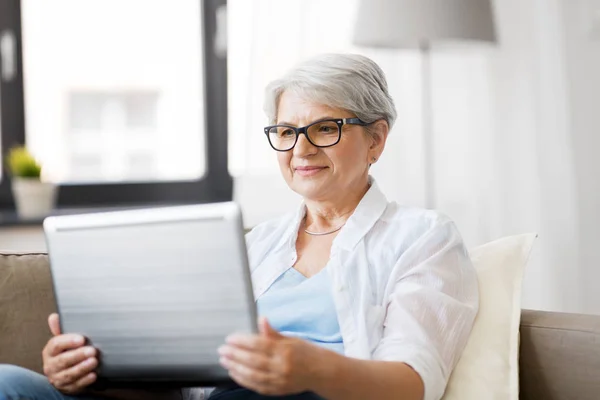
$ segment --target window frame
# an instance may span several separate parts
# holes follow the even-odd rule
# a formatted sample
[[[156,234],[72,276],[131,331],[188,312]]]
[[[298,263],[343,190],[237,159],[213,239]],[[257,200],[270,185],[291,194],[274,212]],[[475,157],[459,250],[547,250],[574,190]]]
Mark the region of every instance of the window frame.
[[[72,208],[150,205],[199,203],[231,201],[233,197],[233,180],[228,171],[227,82],[227,52],[216,52],[214,47],[217,24],[217,10],[227,5],[227,0],[199,0],[202,8],[203,60],[204,72],[203,77],[204,89],[206,169],[203,177],[197,180],[186,181],[126,182],[121,183],[69,184],[60,185],[57,208]],[[0,0],[0,32],[4,29],[10,29],[15,34],[17,59],[17,74],[11,82],[2,81],[0,110],[2,119],[2,149],[3,153],[14,144],[25,144],[25,113],[23,83],[21,16],[21,0]],[[0,210],[14,211],[14,204],[10,187],[10,178],[3,164],[3,173],[0,185]]]
[[[25,127],[22,64],[20,0],[0,0],[0,37],[6,33],[12,34],[15,40],[15,73],[11,80],[7,81],[4,77],[3,71],[0,70],[0,136],[2,156],[2,177],[0,181],[0,209],[14,209],[14,203],[11,190],[10,179],[4,158],[8,149],[13,146],[24,143],[24,137]],[[0,52],[0,68],[3,67],[2,55]]]

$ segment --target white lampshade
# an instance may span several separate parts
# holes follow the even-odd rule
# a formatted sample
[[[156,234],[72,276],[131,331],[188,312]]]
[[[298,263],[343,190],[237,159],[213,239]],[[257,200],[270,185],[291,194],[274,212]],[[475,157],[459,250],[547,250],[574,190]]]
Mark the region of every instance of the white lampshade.
[[[391,48],[409,48],[434,44],[440,42],[496,42],[496,38],[492,8],[489,0],[361,0],[357,16],[354,39],[354,44],[363,46]]]

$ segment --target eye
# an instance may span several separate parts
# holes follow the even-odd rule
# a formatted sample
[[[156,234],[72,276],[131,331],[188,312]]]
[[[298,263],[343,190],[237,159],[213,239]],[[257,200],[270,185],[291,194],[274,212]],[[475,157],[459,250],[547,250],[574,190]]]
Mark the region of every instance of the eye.
[[[295,136],[295,134],[294,130],[288,128],[280,131],[278,133],[280,137],[288,137]]]
[[[338,132],[338,128],[337,124],[334,123],[329,121],[327,121],[315,125],[313,130],[319,134],[337,134]]]

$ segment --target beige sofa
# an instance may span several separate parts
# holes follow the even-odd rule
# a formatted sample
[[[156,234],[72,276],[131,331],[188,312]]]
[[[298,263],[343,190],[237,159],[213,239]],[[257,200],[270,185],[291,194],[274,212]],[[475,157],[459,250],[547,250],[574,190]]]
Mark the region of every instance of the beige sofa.
[[[563,400],[568,399],[586,400],[600,399],[600,316],[592,316],[531,311],[524,310],[522,314],[521,329],[520,367],[521,399]],[[46,254],[0,254],[0,362],[20,365],[37,371],[41,370],[41,350],[49,337],[46,321],[48,315],[56,309]]]

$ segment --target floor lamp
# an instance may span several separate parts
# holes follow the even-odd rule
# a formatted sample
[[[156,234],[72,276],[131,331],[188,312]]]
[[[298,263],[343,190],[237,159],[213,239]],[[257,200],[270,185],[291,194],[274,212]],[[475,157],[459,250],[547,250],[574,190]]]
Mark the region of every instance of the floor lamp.
[[[447,44],[466,43],[496,43],[496,38],[492,7],[489,0],[361,0],[359,7],[354,34],[354,45],[377,48],[412,49],[420,49],[422,64],[422,113],[425,189],[425,208],[436,208],[435,175],[433,133],[432,89],[431,80],[430,55],[432,46],[441,43]]]

